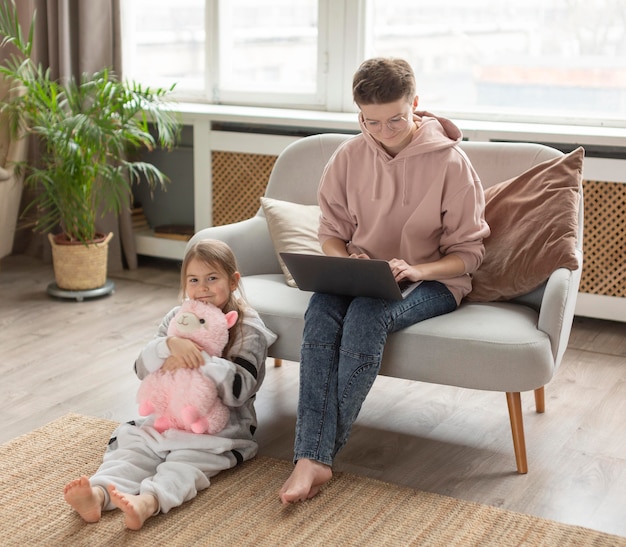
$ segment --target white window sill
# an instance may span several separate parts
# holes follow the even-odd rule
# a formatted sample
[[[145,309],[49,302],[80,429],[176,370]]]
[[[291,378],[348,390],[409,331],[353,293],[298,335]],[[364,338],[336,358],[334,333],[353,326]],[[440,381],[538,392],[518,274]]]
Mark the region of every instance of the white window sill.
[[[506,121],[489,121],[465,119],[449,116],[462,130],[466,139],[473,140],[512,140],[575,145],[624,148],[626,153],[626,128],[597,126],[533,123],[518,123]],[[191,124],[203,120],[208,121],[240,123],[336,131],[341,130],[353,132],[358,130],[356,113],[342,113],[295,109],[286,109],[220,105],[197,103],[181,103],[176,104],[175,109],[181,113],[183,123]]]

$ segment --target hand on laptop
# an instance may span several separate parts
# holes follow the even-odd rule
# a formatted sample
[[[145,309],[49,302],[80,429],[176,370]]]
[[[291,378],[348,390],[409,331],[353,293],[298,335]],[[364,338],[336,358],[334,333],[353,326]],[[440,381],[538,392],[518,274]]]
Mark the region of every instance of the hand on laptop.
[[[346,244],[346,249],[349,254],[349,258],[369,259],[371,258],[368,254],[364,252],[361,248],[351,243]]]
[[[419,280],[419,274],[415,267],[411,266],[405,261],[401,259],[390,259],[389,264],[391,269],[397,282],[405,280],[410,282]]]
[[[353,253],[348,256],[351,258],[368,259],[370,258],[367,254],[363,253]]]

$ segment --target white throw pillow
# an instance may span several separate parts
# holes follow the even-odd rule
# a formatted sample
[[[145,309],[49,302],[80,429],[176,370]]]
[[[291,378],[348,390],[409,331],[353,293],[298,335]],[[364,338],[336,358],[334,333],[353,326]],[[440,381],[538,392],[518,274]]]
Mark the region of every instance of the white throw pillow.
[[[319,225],[320,209],[318,205],[306,205],[262,197],[261,204],[266,217],[271,238],[282,270],[288,285],[293,287],[297,286],[278,253],[287,252],[313,254],[323,254],[317,235]]]

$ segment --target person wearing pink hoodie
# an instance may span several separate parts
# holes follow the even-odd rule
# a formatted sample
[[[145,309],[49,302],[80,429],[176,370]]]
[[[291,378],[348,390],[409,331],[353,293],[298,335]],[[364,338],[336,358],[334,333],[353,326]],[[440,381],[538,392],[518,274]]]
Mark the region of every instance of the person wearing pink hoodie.
[[[359,109],[361,133],[341,144],[325,167],[318,193],[321,216],[318,236],[325,254],[363,259],[373,258],[387,260],[397,280],[420,281],[419,285],[402,301],[313,293],[306,313],[301,353],[300,386],[294,453],[295,467],[280,491],[281,503],[292,503],[312,498],[332,476],[333,460],[348,438],[352,426],[379,371],[384,347],[388,334],[429,318],[454,311],[471,288],[470,274],[480,266],[484,255],[483,239],[491,233],[484,217],[484,194],[478,176],[459,145],[463,134],[450,120],[417,110],[418,101],[414,74],[409,64],[401,59],[375,58],[362,63],[353,77],[353,98]]]

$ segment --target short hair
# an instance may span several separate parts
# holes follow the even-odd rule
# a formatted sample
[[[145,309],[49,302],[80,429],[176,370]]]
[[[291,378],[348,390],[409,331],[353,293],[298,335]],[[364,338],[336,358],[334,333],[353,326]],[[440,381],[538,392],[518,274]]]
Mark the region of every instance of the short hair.
[[[399,58],[386,58],[378,57],[364,61],[355,72],[353,79],[353,100],[358,105],[382,104],[394,102],[405,97],[411,102],[416,94],[416,85],[414,73],[408,62]]]

